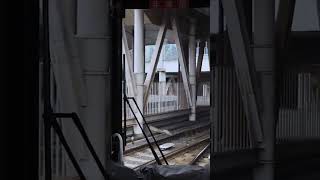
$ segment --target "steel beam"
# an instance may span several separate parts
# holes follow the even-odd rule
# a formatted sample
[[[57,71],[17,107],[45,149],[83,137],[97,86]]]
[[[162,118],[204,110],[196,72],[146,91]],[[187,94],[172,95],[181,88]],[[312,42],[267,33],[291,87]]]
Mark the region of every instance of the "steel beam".
[[[280,0],[279,5],[276,24],[277,38],[277,47],[281,49],[285,48],[287,42],[288,36],[291,31],[292,24],[296,0]]]
[[[144,92],[145,70],[145,57],[144,26],[144,10],[140,9],[135,9],[134,12],[134,49],[133,47],[134,53],[134,72],[136,80],[137,93],[136,100],[140,110],[143,112],[144,110],[144,101],[143,103],[144,97]],[[139,127],[137,123],[134,127],[134,133],[137,134],[142,134],[142,130]],[[142,117],[138,116],[138,120],[141,125],[143,125],[143,121]]]
[[[129,96],[134,97],[138,96],[137,95],[137,91],[136,82],[133,71],[133,67],[132,66],[133,62],[131,54],[129,53],[129,49],[128,44],[127,37],[124,25],[124,23],[123,22],[122,29],[122,39],[123,51],[125,54],[125,74],[129,91]]]
[[[133,62],[132,57],[130,53],[129,52],[127,37],[126,38],[125,29],[123,25],[122,34],[122,46],[123,52],[125,55],[125,68],[126,84],[128,88],[128,92],[127,96],[137,98],[137,91],[136,80],[133,71],[133,66],[132,68]],[[131,101],[127,102],[131,105],[136,116],[137,117],[141,120],[142,118],[137,108],[133,102]],[[136,126],[138,126],[137,124]]]
[[[172,21],[172,27],[174,36],[179,58],[178,58],[181,71],[184,88],[189,106],[191,106],[192,102],[190,90],[189,84],[188,73],[186,67],[186,63],[185,56],[181,41],[180,35],[180,31],[175,18],[173,18]]]
[[[195,35],[196,31],[196,23],[195,19],[191,19],[189,34],[189,48],[188,46],[189,52],[189,57],[188,55],[189,61],[189,80],[191,88],[191,96],[192,100],[191,109],[191,113],[189,119],[191,121],[195,121],[196,119],[196,77],[196,39]]]
[[[149,94],[149,93],[152,82],[153,82],[160,56],[163,44],[167,29],[167,23],[166,18],[163,18],[163,22],[161,26],[160,27],[157,38],[154,51],[152,56],[150,65],[151,69],[147,74],[146,78],[144,82],[145,89],[144,100],[144,104],[145,106],[148,100]]]
[[[244,16],[243,12],[239,11],[239,7],[237,7],[237,0],[222,0],[222,3],[227,22],[228,32],[229,37],[232,50],[233,58],[240,90],[242,97],[242,101],[245,112],[250,125],[250,131],[252,136],[255,141],[255,143],[259,143],[263,141],[263,134],[260,121],[259,114],[254,87],[254,82],[252,76],[255,76],[254,70],[254,66],[249,62],[253,60],[250,56],[249,47],[249,41],[248,34],[244,21],[243,23]]]

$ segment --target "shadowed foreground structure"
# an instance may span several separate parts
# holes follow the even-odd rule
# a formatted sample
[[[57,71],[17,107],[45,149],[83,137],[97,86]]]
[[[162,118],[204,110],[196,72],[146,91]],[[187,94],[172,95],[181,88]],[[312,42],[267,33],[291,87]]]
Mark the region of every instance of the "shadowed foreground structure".
[[[33,12],[37,11],[30,20],[29,40],[36,45],[28,47],[28,57],[25,61],[27,74],[23,77],[28,83],[28,102],[24,105],[28,110],[26,114],[26,139],[32,142],[30,158],[39,159],[27,168],[37,167],[35,173],[38,179],[65,179],[76,178],[93,180],[122,178],[140,179],[144,173],[182,172],[181,178],[196,177],[219,180],[309,180],[320,179],[320,2],[316,0],[305,1],[301,0],[162,0],[121,0],[76,0],[68,1],[36,0],[26,8]],[[196,148],[198,138],[204,142],[199,150],[206,146],[210,148],[203,159],[210,159],[205,168],[193,165],[178,166],[161,166],[174,161],[172,157],[176,149],[171,151],[161,150],[159,145],[173,141],[185,156],[188,142]],[[158,164],[147,169],[134,162],[140,162],[145,165]]]

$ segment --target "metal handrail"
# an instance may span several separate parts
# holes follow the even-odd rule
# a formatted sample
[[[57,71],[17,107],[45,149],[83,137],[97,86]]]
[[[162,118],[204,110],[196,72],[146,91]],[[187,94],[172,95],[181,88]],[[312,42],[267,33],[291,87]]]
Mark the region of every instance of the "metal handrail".
[[[152,152],[155,158],[155,159],[159,165],[163,165],[162,164],[158,156],[154,150],[154,149],[151,144],[148,138],[148,137],[144,131],[143,128],[137,118],[132,108],[130,102],[129,104],[129,99],[133,100],[140,114],[141,115],[144,122],[144,123],[148,129],[152,138],[153,138],[154,142],[158,149],[163,159],[167,165],[169,165],[162,151],[157,142],[157,141],[154,136],[146,120],[137,104],[136,100],[132,97],[130,97],[124,96],[124,99],[127,103],[138,124],[138,125],[142,131],[143,134],[148,144],[148,145]]]
[[[124,95],[124,99],[126,103],[128,103],[130,109],[136,120],[138,124],[138,125],[142,131],[143,134],[152,153],[155,158],[156,161],[158,165],[162,165],[162,164],[157,154],[151,144],[146,134],[143,129],[143,128],[137,118],[129,102],[127,97],[125,96]]]
[[[72,152],[70,147],[67,142],[64,136],[60,126],[56,119],[59,118],[71,118],[81,135],[85,143],[94,159],[97,164],[99,169],[105,180],[109,179],[109,177],[106,172],[94,148],[89,139],[88,135],[87,135],[78,115],[75,113],[48,113],[50,114],[45,114],[45,116],[47,115],[50,120],[49,126],[52,127],[57,134],[69,157],[74,167],[82,180],[86,180],[85,176]],[[51,148],[51,145],[45,147],[46,149],[47,150]]]

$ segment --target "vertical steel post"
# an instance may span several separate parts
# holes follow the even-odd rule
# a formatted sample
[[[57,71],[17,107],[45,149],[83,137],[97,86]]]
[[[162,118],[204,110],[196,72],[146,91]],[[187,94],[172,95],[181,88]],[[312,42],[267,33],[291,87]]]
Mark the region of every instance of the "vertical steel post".
[[[138,105],[141,110],[144,110],[143,106],[144,92],[145,67],[145,54],[144,33],[144,10],[140,9],[135,9],[134,12],[134,65],[134,72],[136,80],[137,90],[137,101]],[[137,123],[134,127],[134,134],[142,134],[142,132]],[[137,114],[138,120],[142,126],[143,128],[143,121],[141,115]]]
[[[162,67],[158,70],[159,72],[159,92],[160,100],[161,106],[160,104],[161,112],[165,112],[166,110],[166,77],[166,73],[164,65],[166,50],[165,52],[165,47],[167,43],[167,39],[164,39],[164,40],[163,44],[164,48],[161,48],[161,63],[160,67]]]
[[[110,68],[110,84],[106,87],[110,87],[108,93],[108,99],[110,99],[108,102],[107,107],[110,107],[111,112],[109,118],[113,120],[110,121],[111,125],[112,134],[118,133],[119,135],[122,131],[121,112],[122,107],[121,106],[121,98],[122,92],[121,94],[122,78],[122,60],[121,62],[122,56],[122,19],[125,15],[125,13],[122,0],[116,1],[112,0],[110,4],[110,10],[111,10],[109,23],[110,21],[112,40],[111,57],[112,61],[110,61],[109,70]],[[113,150],[115,153],[114,157],[118,157],[116,154],[120,152],[121,151],[117,149],[122,145],[114,145],[112,144]],[[108,152],[112,149],[108,149],[107,152]],[[117,143],[121,141],[115,141]],[[111,136],[106,136],[109,137]]]
[[[211,93],[210,97],[211,99],[210,110],[211,116],[210,114],[211,128],[211,150],[210,150],[212,157],[215,152],[222,152],[221,138],[221,134],[223,133],[222,129],[221,120],[221,102],[222,98],[221,94],[222,90],[221,83],[222,82],[221,75],[222,75],[221,71],[222,71],[221,67],[217,66],[218,62],[222,62],[221,61],[223,57],[222,47],[221,40],[222,42],[223,24],[223,15],[221,1],[219,0],[210,0],[210,35],[209,52],[210,61],[211,85],[210,89]],[[214,158],[211,158],[210,164],[214,164]],[[215,166],[211,166],[211,172],[213,172],[213,167]]]
[[[159,77],[159,96],[160,96],[162,101],[164,101],[164,97],[166,96],[166,73],[165,69],[159,69],[158,71],[159,75],[158,73]]]
[[[195,121],[196,119],[196,77],[196,39],[195,35],[196,31],[196,23],[194,19],[191,19],[190,29],[189,34],[189,79],[191,87],[191,113],[189,117],[190,122],[191,121]]]
[[[264,141],[260,149],[259,154],[259,158],[260,164],[255,170],[254,179],[259,180],[274,180],[274,159],[275,137],[275,124],[276,120],[275,101],[275,69],[274,44],[275,5],[275,0],[262,0],[254,2],[254,56],[257,73],[260,79],[260,83],[262,94],[262,107],[261,118],[264,135]]]
[[[43,3],[43,53],[44,59],[43,74],[44,98],[44,117],[45,149],[45,179],[47,180],[51,180],[52,178],[51,156],[51,138],[50,113],[52,113],[51,105],[50,88],[50,83],[51,79],[50,76],[51,72],[49,42],[49,5],[48,0],[44,0]]]
[[[122,78],[123,82],[122,85],[122,92],[123,90],[122,94],[123,98],[122,97],[123,109],[123,119],[124,123],[123,128],[123,136],[124,142],[123,140],[124,145],[123,143],[123,149],[124,147],[123,151],[125,150],[127,135],[127,116],[126,114],[127,110],[126,106],[127,106],[125,99],[126,95],[126,88],[127,90],[126,81],[125,72],[126,68],[125,63],[125,55],[123,54],[122,71]]]

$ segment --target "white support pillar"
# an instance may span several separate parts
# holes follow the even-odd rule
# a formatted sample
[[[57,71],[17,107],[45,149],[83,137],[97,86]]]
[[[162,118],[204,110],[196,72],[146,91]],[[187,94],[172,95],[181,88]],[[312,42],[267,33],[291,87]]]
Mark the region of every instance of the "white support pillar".
[[[166,72],[164,68],[160,68],[162,69],[158,69],[159,75],[159,95],[163,96],[166,95]]]
[[[196,23],[194,19],[191,20],[189,35],[189,79],[191,87],[191,96],[192,100],[191,107],[191,113],[189,117],[190,122],[191,121],[195,121],[196,119],[196,40],[195,33],[196,33],[195,29]]]
[[[144,91],[145,69],[145,53],[144,32],[144,10],[140,9],[135,9],[134,12],[134,72],[136,80],[137,92],[137,96],[136,100],[139,107],[142,112],[144,111],[143,105]],[[137,123],[134,127],[134,134],[142,134],[142,132]],[[138,122],[139,121],[141,125],[143,124],[143,120],[139,113],[138,115],[137,113]]]
[[[164,68],[160,68],[158,69],[159,77],[159,86],[158,86],[160,101],[160,112],[163,112],[163,109],[166,107],[161,103],[165,100],[166,90],[166,73]]]
[[[127,96],[132,97],[136,97],[136,88],[135,79],[133,75],[132,66],[130,69],[129,64],[130,64],[128,60],[131,57],[127,56],[127,54],[125,50],[123,42],[122,45],[123,55],[125,55],[125,72],[126,84],[128,88],[128,92]]]

